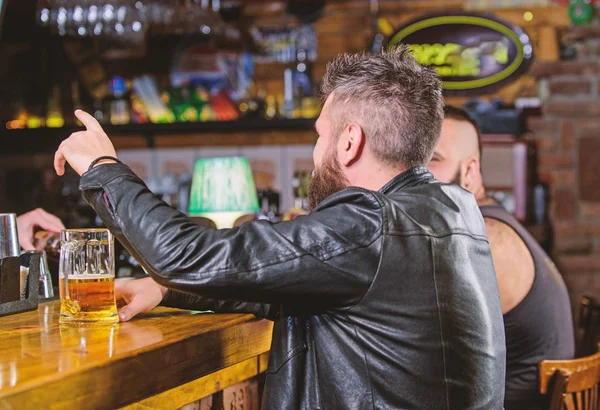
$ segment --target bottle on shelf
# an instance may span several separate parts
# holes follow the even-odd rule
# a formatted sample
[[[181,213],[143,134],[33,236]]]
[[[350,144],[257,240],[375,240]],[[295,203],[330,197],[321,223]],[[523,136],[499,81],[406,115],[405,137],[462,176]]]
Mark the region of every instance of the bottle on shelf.
[[[26,127],[32,129],[44,127],[46,125],[43,105],[34,105],[31,109],[26,121]]]
[[[94,100],[92,107],[93,109],[93,115],[97,121],[101,124],[105,124],[107,121],[107,116],[105,115],[105,111],[103,107],[103,101],[99,99]]]
[[[266,102],[265,104],[266,94],[264,89],[257,87],[255,83],[251,82],[244,98],[239,101],[239,110],[242,116],[246,118],[268,118],[266,112]]]
[[[315,91],[315,85],[312,80],[313,76],[313,62],[314,56],[311,56],[312,50],[311,44],[315,41],[312,37],[310,30],[301,30],[297,39],[298,43],[296,55],[296,59],[294,83],[294,89],[296,101],[296,107],[298,111],[297,117],[306,118],[314,118],[318,116],[320,104]]]
[[[312,79],[313,65],[311,59],[314,40],[312,37],[310,29],[303,28],[298,30],[294,38],[295,43],[292,62],[284,71],[284,92],[283,117],[288,118],[311,118],[315,116],[315,102],[313,82]]]
[[[15,111],[16,113],[12,120],[7,121],[6,125],[6,129],[22,129],[26,127],[29,115],[28,111],[24,108],[23,103],[20,101],[16,103],[16,107]]]
[[[312,64],[308,58],[308,51],[304,48],[301,47],[297,48],[295,70],[295,75],[294,82],[296,95],[301,99],[304,97],[311,96],[313,91],[312,82]]]
[[[310,174],[308,171],[295,171],[292,181],[292,186],[294,197],[294,203],[293,207],[285,212],[283,216],[284,221],[292,220],[301,215],[304,215],[308,213],[307,208],[307,191]]]
[[[271,94],[270,94],[266,96],[265,118],[268,119],[273,119],[277,117],[278,113],[278,108],[277,101],[275,96]]]
[[[109,101],[109,105],[110,123],[114,125],[121,125],[130,123],[130,114],[129,101],[127,97],[127,86],[125,81],[121,76],[116,76],[111,79],[109,88],[112,95]]]
[[[147,109],[144,104],[135,91],[132,91],[130,96],[131,102],[131,122],[137,124],[141,124],[148,123],[149,119],[147,113]]]
[[[286,68],[284,71],[284,89],[283,102],[282,113],[284,118],[295,118],[295,113],[296,109],[294,95],[293,68]]]
[[[52,90],[48,106],[46,120],[45,122],[47,127],[52,128],[60,128],[64,126],[64,118],[62,113],[62,109],[60,99],[60,89],[58,85],[55,85]]]

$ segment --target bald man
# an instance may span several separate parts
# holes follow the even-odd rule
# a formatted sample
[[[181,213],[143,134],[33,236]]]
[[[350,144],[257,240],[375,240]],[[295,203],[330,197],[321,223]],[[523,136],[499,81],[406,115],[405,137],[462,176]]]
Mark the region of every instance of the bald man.
[[[497,279],[505,328],[507,357],[505,404],[505,410],[534,410],[547,408],[547,398],[539,395],[537,385],[537,363],[544,359],[570,359],[574,357],[574,340],[571,310],[568,294],[563,280],[552,261],[537,242],[517,220],[486,194],[480,167],[481,157],[481,144],[478,124],[463,110],[447,105],[440,139],[428,168],[439,181],[456,184],[473,193],[484,216]]]

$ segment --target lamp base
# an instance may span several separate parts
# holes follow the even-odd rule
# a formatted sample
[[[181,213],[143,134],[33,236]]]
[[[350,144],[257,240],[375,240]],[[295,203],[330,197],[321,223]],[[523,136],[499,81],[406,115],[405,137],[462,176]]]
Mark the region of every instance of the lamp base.
[[[232,228],[236,220],[240,217],[246,214],[246,212],[214,212],[212,213],[204,213],[197,215],[189,215],[192,216],[201,216],[205,218],[211,219],[215,224],[218,229]]]

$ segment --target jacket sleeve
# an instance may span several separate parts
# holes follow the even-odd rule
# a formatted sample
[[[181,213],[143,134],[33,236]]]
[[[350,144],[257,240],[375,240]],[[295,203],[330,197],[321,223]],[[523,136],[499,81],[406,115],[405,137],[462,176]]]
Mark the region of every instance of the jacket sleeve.
[[[162,306],[193,310],[209,310],[218,313],[249,313],[265,319],[274,320],[278,317],[280,311],[279,306],[269,304],[255,303],[239,301],[223,301],[207,298],[200,296],[180,292],[169,289],[166,294],[160,305]]]
[[[379,261],[383,221],[381,203],[372,192],[359,189],[348,189],[331,197],[309,215],[289,222],[274,224],[264,221],[254,221],[237,228],[219,230],[201,227],[191,222],[187,216],[175,210],[152,194],[141,180],[124,164],[102,164],[82,175],[80,187],[84,198],[123,245],[141,264],[154,280],[171,289],[215,299],[280,304],[312,304],[319,307],[351,307],[361,299],[374,279]]]

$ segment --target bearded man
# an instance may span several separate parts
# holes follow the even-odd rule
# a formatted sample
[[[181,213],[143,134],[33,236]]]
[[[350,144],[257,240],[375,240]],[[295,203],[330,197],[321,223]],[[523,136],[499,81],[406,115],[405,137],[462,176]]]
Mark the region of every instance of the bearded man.
[[[309,190],[311,213],[288,222],[254,221],[233,229],[215,230],[194,225],[188,218],[157,199],[128,167],[116,160],[113,146],[99,124],[88,113],[75,112],[88,130],[73,134],[61,144],[55,156],[55,168],[60,176],[67,161],[81,176],[82,195],[131,254],[143,264],[150,278],[117,283],[118,297],[128,303],[119,312],[122,321],[160,305],[218,312],[249,312],[275,321],[262,405],[262,409],[503,409],[505,348],[500,302],[484,222],[472,195],[456,186],[437,183],[426,167],[437,143],[444,115],[440,80],[432,70],[419,65],[404,46],[378,54],[361,53],[340,55],[329,64],[321,86],[325,103],[315,126],[319,136],[313,155],[316,173]]]

